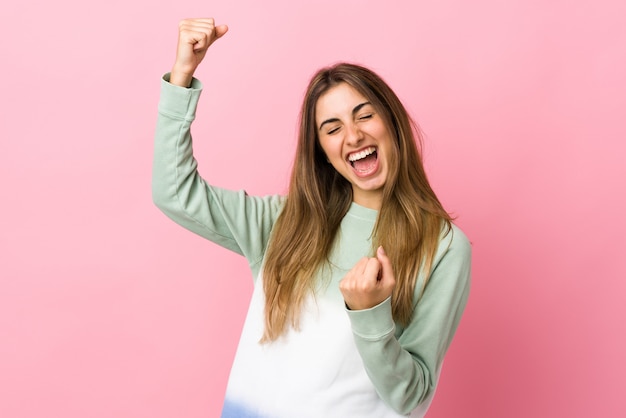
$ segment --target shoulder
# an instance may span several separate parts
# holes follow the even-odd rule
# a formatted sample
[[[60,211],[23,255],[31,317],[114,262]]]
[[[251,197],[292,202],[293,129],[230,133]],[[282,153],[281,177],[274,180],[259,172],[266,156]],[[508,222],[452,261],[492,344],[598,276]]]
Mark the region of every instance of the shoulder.
[[[471,253],[471,243],[469,239],[465,233],[455,224],[451,223],[450,229],[446,232],[444,229],[442,236],[442,242],[446,242],[448,246],[456,251],[467,253]]]
[[[441,262],[460,264],[469,264],[471,260],[472,248],[471,242],[463,230],[451,222],[449,229],[446,225],[442,230],[441,236],[436,255],[433,261],[433,268],[436,268]]]

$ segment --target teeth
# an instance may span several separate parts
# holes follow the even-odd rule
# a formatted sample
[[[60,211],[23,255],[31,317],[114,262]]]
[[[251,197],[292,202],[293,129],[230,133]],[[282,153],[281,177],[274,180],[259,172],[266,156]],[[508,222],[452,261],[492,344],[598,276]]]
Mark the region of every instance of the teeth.
[[[359,152],[351,154],[348,157],[348,161],[353,162],[359,160],[375,152],[376,148],[372,146]]]

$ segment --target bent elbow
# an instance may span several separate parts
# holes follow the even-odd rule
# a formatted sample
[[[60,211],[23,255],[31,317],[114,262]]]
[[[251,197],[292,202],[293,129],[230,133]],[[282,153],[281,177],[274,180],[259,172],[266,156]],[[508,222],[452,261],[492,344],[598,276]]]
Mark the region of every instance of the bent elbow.
[[[165,214],[171,213],[173,206],[174,200],[172,196],[169,196],[164,187],[158,185],[157,183],[153,182],[152,185],[152,200],[155,206]]]
[[[408,415],[417,409],[426,411],[431,403],[433,391],[429,390],[420,396],[416,395],[412,397],[408,398],[408,397],[395,403],[390,405],[394,411],[401,415]]]
[[[407,415],[416,410],[425,411],[428,409],[434,396],[438,378],[433,381],[428,377],[429,373],[412,380],[410,384],[397,386],[394,394],[388,398],[387,402],[390,407],[399,414],[403,415]]]

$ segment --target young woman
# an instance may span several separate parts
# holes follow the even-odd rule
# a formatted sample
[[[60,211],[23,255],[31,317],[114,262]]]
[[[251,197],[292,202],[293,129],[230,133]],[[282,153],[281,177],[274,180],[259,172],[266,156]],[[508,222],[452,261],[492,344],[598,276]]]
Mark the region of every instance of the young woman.
[[[454,226],[428,183],[416,144],[419,135],[399,99],[382,79],[368,69],[356,65],[340,64],[320,70],[310,81],[302,108],[297,149],[288,196],[254,197],[208,185],[197,173],[190,131],[202,86],[193,76],[211,44],[227,32],[227,26],[215,26],[213,19],[191,19],[180,22],[177,56],[171,73],[163,78],[156,133],[153,184],[154,201],[162,211],[182,226],[246,257],[254,274],[255,288],[230,377],[221,417],[328,417],[423,417],[432,399],[444,356],[464,310],[469,290],[471,246],[461,230]]]

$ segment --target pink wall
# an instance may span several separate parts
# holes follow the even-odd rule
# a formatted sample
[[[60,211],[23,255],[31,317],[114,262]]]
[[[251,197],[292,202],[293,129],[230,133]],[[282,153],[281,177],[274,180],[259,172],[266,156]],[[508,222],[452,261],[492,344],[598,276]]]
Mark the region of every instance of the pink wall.
[[[3,81],[0,85],[0,190],[0,416],[9,418],[60,417],[212,417],[217,414],[251,289],[246,262],[170,223],[150,202],[151,151],[160,77],[173,63],[178,19],[212,14],[232,29],[213,49],[198,75],[206,85],[195,130],[202,173],[216,184],[264,194],[284,191],[292,156],[297,110],[306,82],[316,67],[339,60],[357,61],[377,69],[399,93],[427,133],[426,160],[434,187],[474,243],[474,276],[470,303],[446,362],[443,379],[429,417],[624,417],[626,410],[622,392],[626,384],[626,303],[626,240],[625,203],[626,105],[626,4],[623,0],[567,1],[490,0],[468,1],[223,1],[212,6],[205,1],[186,1],[167,7],[144,0],[99,3],[65,0],[54,2],[13,2],[3,7],[0,50]]]

